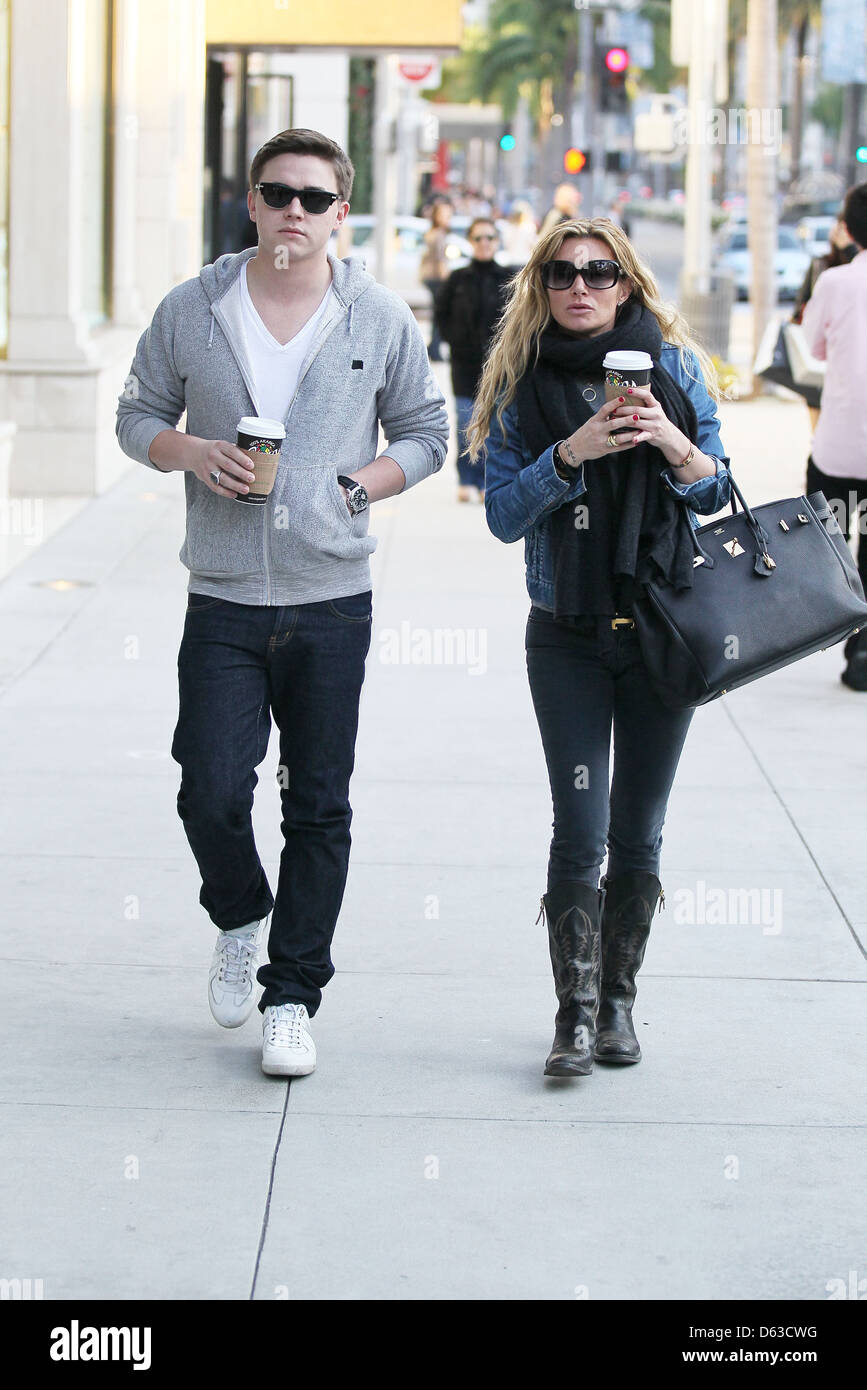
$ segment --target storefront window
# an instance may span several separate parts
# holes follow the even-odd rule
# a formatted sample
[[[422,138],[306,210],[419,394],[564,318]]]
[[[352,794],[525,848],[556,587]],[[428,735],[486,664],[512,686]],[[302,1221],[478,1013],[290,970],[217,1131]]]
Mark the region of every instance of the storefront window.
[[[256,245],[257,235],[246,208],[249,164],[257,149],[276,132],[292,127],[294,96],[291,55],[272,51],[229,50],[209,48],[207,65],[204,240],[206,261],[224,253]]]
[[[111,296],[112,120],[112,0],[90,0],[85,9],[87,20],[84,33],[80,36],[82,68],[79,84],[83,191],[82,197],[81,308],[88,323],[93,327],[111,316]]]
[[[10,59],[10,0],[0,0],[0,356],[6,358],[8,341],[8,202],[9,180],[9,81]]]

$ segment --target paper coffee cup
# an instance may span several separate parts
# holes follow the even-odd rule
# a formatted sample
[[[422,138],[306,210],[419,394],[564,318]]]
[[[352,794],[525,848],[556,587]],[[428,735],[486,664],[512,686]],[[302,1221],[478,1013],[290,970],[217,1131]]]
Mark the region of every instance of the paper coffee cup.
[[[647,353],[640,351],[621,350],[608,352],[603,360],[605,398],[608,403],[624,394],[628,387],[645,387],[649,385],[653,364],[651,356]],[[622,426],[611,431],[614,434],[621,433],[635,426]]]
[[[237,446],[250,457],[254,470],[255,477],[248,494],[237,494],[235,501],[259,505],[264,504],[275,483],[281,448],[285,435],[285,428],[281,422],[263,417],[242,417],[237,426]]]

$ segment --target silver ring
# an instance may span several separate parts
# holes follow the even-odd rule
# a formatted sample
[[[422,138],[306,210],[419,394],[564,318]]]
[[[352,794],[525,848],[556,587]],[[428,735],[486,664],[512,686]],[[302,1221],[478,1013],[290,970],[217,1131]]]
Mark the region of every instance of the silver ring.
[[[216,486],[220,485],[221,470],[212,470],[210,473],[210,477]]]

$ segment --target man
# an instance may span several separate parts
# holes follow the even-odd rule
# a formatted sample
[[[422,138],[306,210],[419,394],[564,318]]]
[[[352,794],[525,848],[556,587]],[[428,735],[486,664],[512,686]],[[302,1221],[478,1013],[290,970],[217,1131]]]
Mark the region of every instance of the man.
[[[500,239],[495,225],[488,217],[477,217],[471,224],[467,233],[473,254],[469,264],[452,272],[439,289],[435,299],[435,318],[440,337],[450,345],[450,365],[458,431],[457,451],[458,501],[483,500],[483,472],[480,464],[473,464],[469,458],[466,435],[472,413],[473,401],[494,330],[506,301],[506,289],[515,269],[499,265],[495,258]]]
[[[851,262],[822,271],[804,311],[802,327],[812,354],[826,362],[826,375],[807,473],[807,491],[823,491],[848,539],[854,521],[858,534],[858,568],[863,585],[867,591],[867,518],[863,510],[867,504],[867,426],[862,405],[867,369],[867,182],[848,189],[841,218],[857,250]],[[853,690],[867,693],[867,631],[849,637],[844,649],[847,664],[840,677]]]
[[[295,1076],[312,1073],[317,1057],[308,1024],[333,973],[330,949],[348,870],[351,811],[347,793],[353,765],[359,701],[371,628],[369,504],[399,493],[443,466],[448,429],[443,398],[432,377],[422,336],[407,305],[352,262],[328,254],[329,236],[347,217],[354,170],[342,148],[318,132],[294,128],[268,140],[251,161],[248,210],[258,229],[258,247],[222,257],[167,294],[140,340],[118,412],[117,435],[124,452],[153,469],[185,472],[187,527],[180,558],[190,572],[188,604],[179,657],[179,715],[171,753],[182,769],[177,807],[202,878],[200,901],[219,930],[208,984],[211,1013],[225,1027],[239,1027],[254,1009],[254,977],[264,986],[262,1068],[268,1075]],[[279,729],[283,847],[276,896],[272,894],[256,850],[251,822],[255,768],[266,756],[272,715]],[[239,419],[253,415],[286,427],[275,484],[264,504],[242,505],[255,475],[251,457],[234,443]],[[268,963],[255,974],[259,944],[271,909]],[[389,445],[375,458],[380,423]],[[186,409],[186,434],[174,428]]]
[[[563,182],[555,189],[552,206],[545,215],[539,231],[540,238],[545,235],[563,222],[579,219],[582,200],[582,194],[575,185]]]

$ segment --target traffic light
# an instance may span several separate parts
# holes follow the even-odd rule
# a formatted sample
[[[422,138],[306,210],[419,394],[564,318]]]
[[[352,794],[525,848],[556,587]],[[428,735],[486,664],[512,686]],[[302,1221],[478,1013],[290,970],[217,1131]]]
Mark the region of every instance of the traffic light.
[[[510,128],[506,127],[499,140],[499,147],[504,152],[509,152],[514,150],[516,145],[516,138],[512,133]]]
[[[565,152],[563,158],[564,172],[572,175],[589,171],[590,167],[590,153],[573,147]]]
[[[867,164],[867,145],[862,145],[855,151],[855,159],[858,163]]]
[[[600,83],[601,110],[616,113],[626,113],[628,109],[628,95],[626,89],[626,76],[630,60],[628,51],[620,46],[601,50],[602,64]]]

